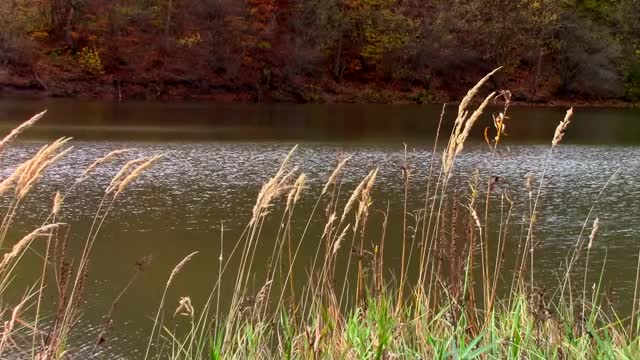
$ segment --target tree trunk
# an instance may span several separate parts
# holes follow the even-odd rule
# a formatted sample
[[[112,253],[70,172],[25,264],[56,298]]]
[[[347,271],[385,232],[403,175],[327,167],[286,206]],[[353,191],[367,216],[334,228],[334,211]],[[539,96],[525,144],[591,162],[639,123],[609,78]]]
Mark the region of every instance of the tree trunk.
[[[164,32],[165,46],[166,47],[168,47],[169,41],[170,28],[172,16],[173,4],[173,0],[168,0],[167,10],[167,14]]]
[[[534,101],[537,91],[539,84],[541,74],[541,70],[543,55],[543,48],[541,47],[540,46],[537,60],[536,69],[531,96],[530,101]]]
[[[74,52],[76,51],[76,46],[72,33],[72,28],[74,12],[74,8],[70,7],[68,12],[64,29],[65,35],[65,39],[70,49]]]
[[[341,56],[343,40],[343,36],[341,33],[340,36],[338,46],[336,53],[335,61],[334,66],[334,75],[336,79],[337,80],[341,80],[342,71],[341,70],[341,60],[342,62]]]

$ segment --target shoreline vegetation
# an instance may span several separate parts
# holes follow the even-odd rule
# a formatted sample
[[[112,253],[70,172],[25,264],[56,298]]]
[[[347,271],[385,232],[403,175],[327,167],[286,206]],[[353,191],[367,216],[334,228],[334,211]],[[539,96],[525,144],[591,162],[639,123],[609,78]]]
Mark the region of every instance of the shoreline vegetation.
[[[453,111],[458,115],[452,129],[438,129],[439,136],[451,135],[442,152],[434,145],[427,179],[412,179],[411,166],[403,165],[404,203],[402,214],[377,213],[383,199],[373,199],[378,169],[373,168],[354,189],[342,188],[341,174],[349,169],[350,156],[341,157],[319,194],[310,194],[305,173],[289,164],[297,152],[294,146],[259,192],[247,225],[238,239],[221,239],[217,274],[210,285],[209,297],[203,301],[168,296],[168,288],[189,274],[189,261],[200,255],[195,248],[168,273],[162,297],[153,307],[144,359],[419,359],[634,359],[640,350],[640,323],[638,319],[638,274],[630,314],[619,314],[608,301],[599,277],[588,273],[593,244],[598,241],[599,223],[594,204],[585,219],[575,219],[584,225],[573,246],[569,250],[556,289],[542,289],[536,283],[536,221],[547,170],[574,118],[570,108],[550,138],[549,148],[541,169],[523,180],[522,194],[509,194],[492,186],[493,162],[509,124],[510,91],[490,92],[475,109],[470,105],[498,69],[494,70],[469,90],[456,109],[442,107],[444,111]],[[0,194],[11,199],[0,230],[0,244],[5,250],[0,266],[0,295],[12,285],[11,280],[28,248],[39,243],[44,251],[40,278],[17,305],[3,302],[0,356],[21,352],[39,360],[72,358],[79,350],[68,345],[67,339],[83,329],[76,326],[83,309],[83,292],[91,271],[89,264],[94,243],[100,240],[100,230],[120,196],[126,196],[127,187],[158,161],[174,161],[161,154],[139,158],[133,149],[116,150],[95,161],[70,188],[54,192],[51,212],[41,226],[18,241],[6,238],[16,210],[45,170],[72,149],[68,137],[45,146],[0,183]],[[109,160],[123,163],[104,193],[79,259],[70,259],[67,253],[70,225],[63,222],[67,195],[81,182],[90,181],[96,169]],[[500,104],[502,111],[494,115],[493,127],[484,130],[492,169],[486,177],[470,173],[468,193],[454,195],[449,182],[476,121],[489,104]],[[136,265],[136,272],[106,312],[101,333],[82,358],[104,358],[102,345],[113,327],[112,314],[126,304],[126,292],[150,259],[141,259]],[[255,255],[261,236],[276,236],[266,273],[256,273]],[[312,239],[317,249],[307,272],[293,272],[304,239]],[[402,257],[399,270],[390,274],[383,250],[387,241],[402,242]],[[426,195],[421,209],[407,209],[409,181],[422,181]],[[294,220],[308,223],[319,216],[326,220],[323,233],[291,232]],[[302,196],[314,196],[316,205],[306,220],[295,217],[296,205]],[[59,293],[53,315],[42,311],[43,291],[48,285]],[[1,150],[45,114],[41,113],[9,133],[0,143]],[[388,216],[400,216],[403,225],[399,232],[387,233]],[[264,223],[279,222],[278,234],[261,234]],[[365,234],[371,227],[382,228],[381,237],[370,243]],[[19,349],[13,339],[27,334],[29,347]],[[517,249],[506,249],[505,244],[511,236],[517,239]],[[505,255],[516,259],[513,269],[505,269]],[[232,292],[222,292],[222,281],[234,283]],[[228,268],[231,258],[237,259],[238,267]],[[418,277],[416,283],[408,280],[410,272]],[[488,220],[498,214],[498,225]]]
[[[0,88],[6,87],[0,91],[1,99],[22,101],[26,100],[71,99],[83,101],[128,102],[157,102],[214,103],[223,104],[228,103],[261,104],[324,104],[335,105],[358,104],[363,105],[367,104],[406,105],[427,105],[438,106],[443,102],[417,102],[402,92],[389,92],[384,100],[370,102],[355,95],[356,90],[352,93],[346,94],[342,97],[321,98],[310,101],[295,101],[291,99],[285,99],[264,101],[259,103],[251,100],[249,95],[236,92],[221,94],[207,94],[195,97],[191,94],[174,97],[143,98],[139,97],[118,100],[110,96],[104,96],[93,94],[53,94],[39,89],[35,89],[29,83],[30,79],[22,79],[26,85],[6,84],[0,83]],[[640,102],[632,102],[621,99],[596,99],[584,98],[569,100],[560,97],[544,101],[533,102],[527,101],[512,101],[512,106],[527,108],[564,108],[572,106],[576,108],[623,109],[635,109],[640,108]],[[458,101],[446,102],[451,106],[459,106]],[[83,85],[89,87],[91,83]]]
[[[400,103],[439,104],[461,99],[476,80],[495,67],[505,67],[485,85],[484,92],[510,88],[513,104],[629,106],[640,103],[640,3],[635,0],[582,1],[578,0],[469,1],[395,0],[125,0],[13,0],[0,2],[0,96],[43,96],[117,101],[140,100],[178,101],[183,100],[254,103]]]

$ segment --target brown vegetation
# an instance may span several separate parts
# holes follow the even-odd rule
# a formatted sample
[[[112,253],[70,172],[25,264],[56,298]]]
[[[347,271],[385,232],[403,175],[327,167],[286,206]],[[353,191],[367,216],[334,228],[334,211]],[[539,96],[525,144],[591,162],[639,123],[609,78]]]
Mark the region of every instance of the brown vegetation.
[[[479,76],[499,65],[505,69],[489,83],[490,88],[511,88],[514,101],[545,103],[561,100],[581,101],[638,101],[640,97],[640,30],[637,19],[638,2],[633,0],[576,1],[542,0],[423,1],[419,0],[73,0],[13,0],[0,3],[0,94],[32,94],[117,100],[140,99],[205,99],[226,101],[363,102],[440,102],[460,98]]]

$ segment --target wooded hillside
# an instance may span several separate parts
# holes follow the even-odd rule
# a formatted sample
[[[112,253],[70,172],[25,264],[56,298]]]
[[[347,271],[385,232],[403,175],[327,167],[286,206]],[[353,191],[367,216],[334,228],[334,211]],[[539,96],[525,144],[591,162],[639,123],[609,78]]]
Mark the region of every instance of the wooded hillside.
[[[491,67],[505,67],[492,86],[512,89],[515,100],[537,102],[561,100],[607,101],[640,101],[640,0],[233,0],[1,0],[0,5],[0,93],[23,93],[111,99],[167,99],[188,98],[230,101],[363,102],[439,102],[455,99]]]

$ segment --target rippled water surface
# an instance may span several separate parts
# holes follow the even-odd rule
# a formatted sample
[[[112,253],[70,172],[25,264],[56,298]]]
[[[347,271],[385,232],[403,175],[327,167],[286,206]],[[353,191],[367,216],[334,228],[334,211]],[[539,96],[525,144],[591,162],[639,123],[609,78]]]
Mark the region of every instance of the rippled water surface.
[[[200,252],[182,272],[167,296],[168,309],[173,307],[181,296],[191,296],[198,308],[217,278],[221,246],[224,258],[248,222],[257,193],[293,145],[300,145],[291,163],[308,175],[309,182],[294,219],[294,233],[301,234],[319,193],[340,156],[353,155],[341,184],[344,198],[373,167],[380,170],[373,193],[369,238],[379,239],[382,210],[389,206],[391,215],[386,244],[389,271],[398,269],[400,251],[403,181],[400,166],[406,142],[411,174],[408,211],[412,213],[422,209],[439,108],[402,106],[297,106],[110,104],[60,101],[38,102],[12,102],[4,100],[0,102],[0,121],[6,129],[44,106],[51,109],[48,118],[2,155],[2,179],[9,175],[18,163],[34,154],[46,141],[67,133],[76,137],[73,151],[50,169],[20,207],[5,247],[46,219],[55,191],[67,189],[94,160],[114,149],[134,148],[137,156],[166,153],[166,157],[141,177],[116,202],[100,232],[91,261],[84,310],[71,344],[81,359],[92,347],[111,303],[132,276],[137,259],[152,253],[153,264],[135,280],[118,304],[106,342],[100,348],[100,358],[139,358],[148,338],[150,324],[169,272],[188,252]],[[549,289],[557,285],[558,270],[576,242],[585,221],[589,232],[594,216],[600,219],[601,231],[591,251],[594,280],[607,257],[603,286],[611,289],[612,299],[621,309],[629,307],[640,246],[640,112],[632,110],[600,110],[578,109],[566,142],[555,152],[546,174],[536,225],[536,282]],[[494,174],[500,177],[491,199],[498,211],[504,193],[513,201],[514,225],[529,205],[525,182],[528,173],[539,179],[555,124],[562,118],[563,109],[519,109],[512,111],[507,139],[496,155]],[[98,169],[94,176],[71,191],[63,206],[60,220],[72,225],[71,251],[78,255],[106,186],[122,164],[112,163]],[[476,170],[486,177],[492,162],[486,143],[470,143],[458,159],[451,186],[462,203],[469,194],[469,181]],[[265,225],[256,261],[256,287],[260,287],[278,227],[281,208],[276,206]],[[324,215],[313,218],[295,267],[304,275],[315,252],[324,223]],[[14,282],[25,287],[34,284],[41,269],[42,244],[26,255]],[[507,251],[517,248],[519,227],[515,226]],[[231,294],[231,282],[224,282],[222,294]],[[23,294],[23,287],[8,294],[16,298]],[[505,272],[514,263],[507,257]],[[48,293],[48,304],[54,303],[53,293]],[[481,139],[482,123],[475,138]],[[592,205],[592,217],[586,219]]]

